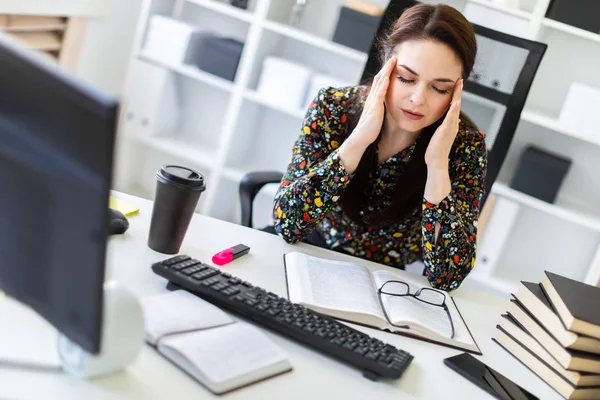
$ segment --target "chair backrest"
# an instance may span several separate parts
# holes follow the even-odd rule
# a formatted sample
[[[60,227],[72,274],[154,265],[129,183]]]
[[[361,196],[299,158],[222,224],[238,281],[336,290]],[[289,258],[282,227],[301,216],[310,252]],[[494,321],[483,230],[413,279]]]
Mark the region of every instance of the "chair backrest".
[[[462,109],[486,134],[488,150],[488,166],[484,196],[481,202],[483,206],[498,175],[515,133],[523,109],[533,81],[544,54],[547,48],[547,44],[521,38],[473,24],[478,42],[478,53],[474,71],[465,83],[463,92]],[[382,36],[406,9],[420,2],[410,0],[391,0],[382,17],[375,37]],[[364,83],[368,83],[381,67],[377,49],[377,42],[373,41],[361,80]]]

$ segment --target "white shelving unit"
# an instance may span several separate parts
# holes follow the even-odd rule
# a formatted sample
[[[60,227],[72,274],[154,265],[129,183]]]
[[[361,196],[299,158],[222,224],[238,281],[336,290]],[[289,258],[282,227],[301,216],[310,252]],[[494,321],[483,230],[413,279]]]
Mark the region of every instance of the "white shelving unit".
[[[180,163],[198,168],[207,177],[208,189],[201,199],[198,212],[235,222],[239,222],[238,184],[245,173],[257,170],[285,170],[291,154],[291,147],[298,135],[306,109],[285,107],[273,99],[263,98],[256,90],[265,57],[275,55],[357,84],[368,55],[331,41],[343,0],[308,2],[300,27],[291,27],[288,22],[293,0],[254,0],[247,11],[230,6],[226,0],[146,0],[142,11],[124,99],[119,142],[118,189],[152,198],[155,184],[154,172],[164,163]],[[503,240],[494,263],[479,262],[469,279],[472,284],[482,285],[489,290],[506,295],[517,286],[519,280],[540,280],[544,268],[595,284],[600,280],[600,211],[594,209],[600,198],[600,179],[591,172],[600,169],[600,133],[595,137],[571,130],[558,123],[558,116],[570,83],[576,80],[600,88],[600,36],[545,18],[549,0],[521,0],[522,9],[515,10],[495,5],[487,0],[448,0],[449,4],[464,12],[473,22],[520,36],[548,43],[549,47],[531,91],[513,144],[493,191],[495,196],[518,205],[518,212],[511,233]],[[160,59],[143,51],[148,21],[154,15],[166,16],[244,41],[244,48],[235,79],[231,82],[191,66]],[[550,204],[509,188],[520,154],[529,143],[572,158],[573,164],[555,204]],[[478,114],[491,145],[504,111],[485,99],[466,94],[463,103],[467,112]],[[262,190],[255,203],[255,226],[269,224],[276,184]],[[388,0],[371,0],[384,8]]]
[[[205,83],[209,85],[220,89],[229,92],[233,91],[233,85],[230,81],[206,72],[194,67],[180,64],[176,65],[172,63],[161,60],[152,55],[145,55],[142,51],[138,55],[138,59],[170,70],[177,74],[188,77],[194,80]]]
[[[596,33],[591,32],[557,21],[548,18],[544,18],[542,25],[549,28],[564,32],[570,35],[582,38],[593,42],[600,43],[600,35]]]

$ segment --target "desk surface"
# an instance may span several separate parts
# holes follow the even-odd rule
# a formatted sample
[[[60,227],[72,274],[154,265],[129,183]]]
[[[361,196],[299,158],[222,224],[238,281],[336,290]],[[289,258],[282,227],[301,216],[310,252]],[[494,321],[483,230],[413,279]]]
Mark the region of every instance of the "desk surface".
[[[294,371],[218,397],[230,399],[306,399],[335,398],[470,399],[489,398],[487,394],[445,366],[442,359],[461,353],[459,351],[405,337],[356,326],[360,330],[412,353],[416,357],[400,380],[372,382],[364,378],[359,370],[271,332],[266,332],[288,352]],[[145,399],[197,399],[217,397],[164,359],[149,346],[145,345],[135,363],[122,372],[108,377],[86,381],[58,372],[25,370],[0,364],[0,399]],[[289,245],[276,236],[195,214],[180,252],[208,262],[214,252],[242,242],[251,247],[250,254],[226,266],[229,272],[286,297],[286,289],[282,258],[284,252],[297,250],[325,257],[351,260],[365,266],[383,268],[379,265],[303,244]],[[463,287],[452,293],[483,354],[481,360],[543,399],[560,399],[559,395],[491,340],[501,315],[508,308],[508,300]],[[126,234],[110,238],[107,253],[107,278],[120,281],[141,297],[165,292],[165,280],[151,272],[150,264],[169,257],[150,250],[146,242],[152,208],[152,202],[126,195],[115,195],[139,206],[141,214],[130,217],[130,229]],[[7,352],[48,356],[52,353],[56,332],[32,313],[4,297],[0,297],[0,325],[11,324],[14,333],[20,326],[27,340],[15,340],[12,344],[9,337],[0,335],[0,358]]]

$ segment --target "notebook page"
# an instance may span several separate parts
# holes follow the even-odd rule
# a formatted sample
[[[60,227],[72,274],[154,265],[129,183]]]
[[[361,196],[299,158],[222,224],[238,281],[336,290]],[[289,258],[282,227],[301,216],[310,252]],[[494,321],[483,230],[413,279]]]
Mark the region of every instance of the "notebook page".
[[[259,379],[291,369],[291,364],[287,360],[287,356],[272,340],[257,328],[244,322],[238,322],[217,328],[164,337],[159,342],[159,351],[174,362],[204,383],[217,384],[229,383],[232,387],[243,385]]]
[[[144,316],[146,340],[154,345],[158,338],[170,333],[181,332],[208,328],[233,323],[234,321],[230,316],[217,307],[194,295],[184,290],[175,291],[149,297],[142,299],[142,308]]]
[[[372,314],[384,318],[374,289],[374,283],[369,270],[363,267],[349,263],[329,260],[304,255],[298,260],[304,260],[306,270],[308,273],[312,296],[312,304],[322,307],[341,310]]]

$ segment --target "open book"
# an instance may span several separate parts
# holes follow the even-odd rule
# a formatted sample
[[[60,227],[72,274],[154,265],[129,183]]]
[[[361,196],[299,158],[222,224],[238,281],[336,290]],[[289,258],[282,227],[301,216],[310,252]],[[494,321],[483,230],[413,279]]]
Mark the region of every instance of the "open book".
[[[385,314],[378,295],[378,290],[386,281],[395,280],[406,282],[410,287],[410,293],[415,293],[423,287],[431,288],[425,278],[404,271],[392,272],[385,270],[372,271],[367,268],[351,263],[328,260],[296,252],[284,254],[289,298],[292,302],[299,303],[318,312],[343,320],[421,339],[475,353],[482,354],[450,295],[442,290],[454,327],[454,338],[448,316],[444,308],[429,305],[411,297],[381,296]],[[389,324],[385,312],[393,323]]]
[[[142,301],[145,323],[146,341],[165,357],[216,394],[224,393],[291,370],[292,367],[285,353],[265,335],[262,331],[250,324],[232,319],[229,315],[213,305],[183,290],[172,292],[146,298]]]

